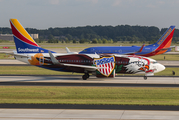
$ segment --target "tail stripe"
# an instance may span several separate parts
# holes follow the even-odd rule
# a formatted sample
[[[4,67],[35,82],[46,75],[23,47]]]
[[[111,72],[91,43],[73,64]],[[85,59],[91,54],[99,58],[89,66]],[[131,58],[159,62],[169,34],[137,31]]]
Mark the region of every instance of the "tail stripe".
[[[16,30],[14,26],[11,24],[11,26],[14,36],[18,38],[20,40],[31,45],[33,45],[39,47],[37,44],[31,41],[26,38]]]
[[[14,40],[16,47],[17,53],[24,53],[22,54],[27,53],[48,53],[49,51],[49,50],[42,48],[36,43],[28,33],[22,26],[18,21],[17,19],[10,19],[10,23],[14,39]],[[51,53],[56,53],[52,51],[51,51]]]
[[[164,43],[160,43],[162,44],[155,50],[163,49],[161,48],[166,48],[170,47],[173,36],[174,32],[175,29],[172,30],[172,31],[163,42]]]
[[[39,46],[32,38],[26,31],[22,26],[17,20],[18,19],[11,19],[10,22],[13,34],[22,41],[31,45],[33,45],[39,47]]]

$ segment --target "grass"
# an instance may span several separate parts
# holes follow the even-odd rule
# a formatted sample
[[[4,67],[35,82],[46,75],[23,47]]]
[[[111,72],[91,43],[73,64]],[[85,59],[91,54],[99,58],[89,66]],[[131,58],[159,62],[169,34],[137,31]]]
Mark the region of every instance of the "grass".
[[[0,69],[0,74],[11,74],[15,75],[13,74],[22,75],[67,75],[71,74],[72,76],[72,73],[73,72],[61,72],[45,69],[34,66],[1,66]],[[73,73],[74,74],[80,74],[78,73]]]
[[[14,59],[14,56],[12,55],[7,54],[3,53],[0,53],[0,59]]]
[[[81,51],[86,48],[96,46],[121,46],[119,45],[126,46],[131,46],[133,45],[142,46],[142,43],[139,43],[131,44],[128,42],[123,43],[121,42],[116,42],[118,43],[114,43],[98,44],[91,44],[87,43],[81,44],[77,43],[79,44],[67,43],[39,43],[40,46],[47,49],[63,49],[66,53],[65,47],[67,47],[73,51],[78,52],[76,51]],[[162,55],[152,56],[151,58],[155,59],[156,60],[164,60],[164,56],[165,56],[165,60],[179,60],[179,55],[175,55],[163,54]],[[0,49],[4,48],[2,47],[4,46],[9,47],[11,49],[16,49],[14,44],[12,41],[8,43],[1,43]],[[0,59],[12,59],[12,57],[7,57],[8,55],[0,53]],[[174,48],[171,50],[174,51]],[[177,46],[176,44],[175,46]],[[5,48],[4,50],[6,50]]]
[[[1,66],[0,69],[0,74],[6,74],[4,75],[8,74],[6,75],[10,74],[15,75],[13,74],[22,75],[73,75],[71,74],[76,75],[82,75],[82,73],[78,73],[66,72],[62,72],[54,71],[46,69],[41,68],[34,66]],[[172,71],[175,71],[175,75],[178,76],[179,76],[179,68],[167,68],[163,71],[155,74],[155,76],[172,76]],[[130,75],[134,75],[136,74],[132,74]],[[128,75],[130,74],[125,74]]]
[[[175,55],[169,54],[160,54],[162,55],[158,55],[150,57],[151,58],[156,60],[160,60],[173,61],[179,61],[179,54],[173,54]],[[165,60],[164,58],[165,56]]]
[[[155,76],[172,76],[172,71],[175,71],[175,75],[178,76],[179,76],[179,68],[178,67],[176,68],[166,68],[165,70],[155,74]]]
[[[107,104],[128,105],[179,105],[179,88],[143,88],[121,87],[53,87],[46,87],[42,86],[38,87],[28,86],[1,86],[0,89],[0,103],[18,103],[39,104],[92,104]]]

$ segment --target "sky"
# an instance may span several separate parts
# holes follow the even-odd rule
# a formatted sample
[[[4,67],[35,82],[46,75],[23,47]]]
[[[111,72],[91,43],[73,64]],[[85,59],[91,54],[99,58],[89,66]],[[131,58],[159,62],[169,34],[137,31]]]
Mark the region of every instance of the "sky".
[[[87,25],[93,26],[98,25],[106,26],[111,25],[111,26],[124,25],[128,25],[151,26],[155,26],[159,28],[167,28],[172,25],[175,25],[178,30],[179,28],[179,0],[0,0],[0,27],[10,27],[9,22],[9,18],[14,18],[18,19],[21,24],[26,28],[47,29],[51,27],[53,28],[58,27],[62,28],[66,27],[88,26]]]

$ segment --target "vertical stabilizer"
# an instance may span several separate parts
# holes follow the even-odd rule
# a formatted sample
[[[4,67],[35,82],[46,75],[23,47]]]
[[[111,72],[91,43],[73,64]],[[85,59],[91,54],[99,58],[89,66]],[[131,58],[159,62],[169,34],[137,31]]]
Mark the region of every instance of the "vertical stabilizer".
[[[48,53],[49,50],[44,49],[39,46],[28,33],[19,22],[17,19],[10,19],[10,23],[14,39],[14,40],[16,47],[17,53]]]
[[[157,50],[165,48],[169,48],[171,44],[174,32],[175,28],[175,26],[170,26],[167,30],[160,38],[155,44],[158,48],[157,49]]]
[[[144,55],[146,56],[150,56],[162,54],[166,52],[171,50],[171,47],[170,47],[172,40],[175,28],[175,26],[170,26],[166,31],[160,38],[156,43],[149,45],[147,46],[149,47],[153,47],[152,50],[153,51],[147,54]]]

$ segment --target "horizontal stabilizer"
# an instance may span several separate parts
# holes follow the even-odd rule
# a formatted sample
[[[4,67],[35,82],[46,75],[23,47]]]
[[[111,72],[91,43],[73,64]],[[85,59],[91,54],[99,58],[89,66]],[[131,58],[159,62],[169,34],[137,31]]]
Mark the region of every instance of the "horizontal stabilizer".
[[[172,47],[164,48],[160,49],[153,52],[158,52],[171,49],[175,47],[176,46],[170,46]]]
[[[15,56],[23,57],[27,58],[30,57],[26,54],[21,54],[10,52],[0,52],[0,53],[7,54]]]

